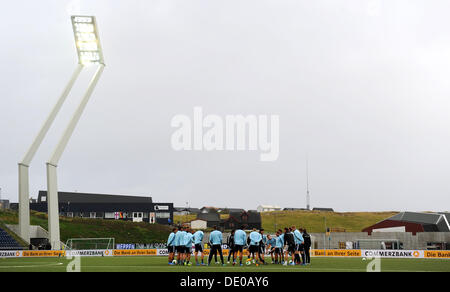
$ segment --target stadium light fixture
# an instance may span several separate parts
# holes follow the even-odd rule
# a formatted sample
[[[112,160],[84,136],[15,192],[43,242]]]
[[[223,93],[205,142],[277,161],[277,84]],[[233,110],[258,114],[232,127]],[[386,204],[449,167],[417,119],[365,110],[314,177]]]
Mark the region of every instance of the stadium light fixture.
[[[77,51],[78,55],[79,63],[83,65],[100,64],[104,64],[103,56],[96,23],[96,20],[94,16],[72,16],[71,18]]]
[[[60,249],[59,215],[56,178],[56,169],[57,163],[84,109],[105,66],[101,47],[98,35],[96,20],[94,16],[71,16],[72,25],[74,34],[78,57],[78,65],[73,74],[30,147],[19,164],[19,235],[28,243],[30,242],[29,191],[29,166],[35,154],[56,117],[80,73],[85,66],[96,64],[99,66],[79,106],[74,114],[55,151],[51,158],[47,164],[47,178],[48,192],[47,196],[50,242],[52,245],[52,249]]]

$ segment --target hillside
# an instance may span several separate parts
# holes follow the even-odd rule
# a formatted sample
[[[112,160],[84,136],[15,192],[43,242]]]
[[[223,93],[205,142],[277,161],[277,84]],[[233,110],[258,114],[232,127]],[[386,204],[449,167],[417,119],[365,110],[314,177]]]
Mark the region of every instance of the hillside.
[[[289,227],[293,225],[306,228],[310,232],[325,232],[325,219],[326,217],[327,227],[345,229],[346,232],[359,232],[363,229],[398,213],[393,211],[391,212],[346,212],[342,213],[334,212],[306,211],[275,211],[273,212],[265,212],[261,213],[262,223],[262,227],[268,232],[274,233],[276,223],[277,228]],[[185,215],[174,216],[174,223],[188,222],[196,218],[195,214]],[[225,214],[220,216],[223,219],[229,215]]]
[[[262,227],[269,232],[273,232],[275,229],[275,224],[279,228],[286,227],[294,225],[298,227],[303,227],[307,229],[309,233],[320,232],[325,232],[325,217],[326,219],[326,226],[332,228],[340,228],[345,229],[346,232],[359,232],[363,229],[398,213],[399,212],[347,212],[343,213],[333,212],[307,211],[276,211],[274,212],[267,212],[261,213],[262,221]]]
[[[106,238],[110,237],[115,238],[115,243],[148,243],[165,242],[171,230],[169,226],[154,224],[149,224],[144,222],[140,223],[135,223],[126,221],[79,218],[60,218],[60,225],[61,239],[64,243],[70,238]],[[32,211],[30,217],[31,225],[39,225],[47,230],[47,214]],[[16,212],[6,211],[0,211],[0,222],[7,224],[18,224],[18,217]]]
[[[165,242],[170,232],[170,227],[162,225],[143,223],[136,223],[124,221],[81,218],[60,218],[61,239],[64,243],[70,238],[100,238],[111,237],[115,238],[116,243],[148,243]],[[310,233],[319,232],[324,232],[325,228],[325,219],[326,217],[327,227],[345,229],[346,232],[359,232],[364,228],[376,223],[396,214],[398,212],[347,212],[343,213],[331,212],[307,211],[278,211],[274,212],[267,212],[261,213],[263,227],[267,232],[274,233],[275,227],[280,228],[293,225],[306,228]],[[32,211],[30,219],[32,225],[39,225],[47,229],[47,214]],[[9,211],[0,211],[0,223],[9,224],[17,224],[18,220],[17,213]],[[174,222],[188,222],[196,218],[196,215],[174,216]],[[222,219],[229,215],[223,215]]]

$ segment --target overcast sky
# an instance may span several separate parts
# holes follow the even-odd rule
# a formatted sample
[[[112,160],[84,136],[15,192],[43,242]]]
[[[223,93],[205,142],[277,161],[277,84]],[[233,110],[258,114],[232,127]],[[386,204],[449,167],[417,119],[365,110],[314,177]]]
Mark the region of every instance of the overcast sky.
[[[49,1],[15,0],[2,4],[0,60],[0,183],[2,198],[17,202],[17,166],[75,68],[77,60],[70,20],[72,14],[96,15],[106,64],[104,73],[59,163],[58,172],[59,190],[117,194],[150,195],[158,202],[173,202],[177,205],[256,208],[260,204],[272,204],[284,207],[305,207],[306,156],[309,160],[311,203],[312,207],[331,207],[339,211],[425,210],[442,211],[450,209],[450,36],[450,1],[363,1],[205,0]],[[177,114],[193,115],[193,106],[201,106],[205,114],[277,114],[280,118],[280,155],[276,162],[260,162],[258,151],[174,151],[169,143],[173,131],[169,121]],[[45,165],[79,101],[93,70],[84,71],[33,161],[30,170],[30,192],[33,197],[46,186]]]

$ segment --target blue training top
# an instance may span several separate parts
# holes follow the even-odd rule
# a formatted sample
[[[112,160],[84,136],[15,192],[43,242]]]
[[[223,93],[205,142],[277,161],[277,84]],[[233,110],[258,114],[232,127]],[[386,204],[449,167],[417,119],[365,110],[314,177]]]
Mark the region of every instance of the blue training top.
[[[189,232],[188,231],[185,235],[184,240],[184,246],[189,247],[187,248],[192,247],[193,238],[193,234]]]
[[[172,246],[174,245],[175,233],[173,232],[171,232],[168,238],[167,244],[168,246]]]
[[[267,245],[270,245],[271,247],[275,247],[276,243],[276,237],[272,237],[269,241],[269,239],[267,239]]]
[[[182,242],[181,242],[184,237],[183,231],[179,231],[175,234],[174,245],[175,246],[181,246],[182,244]]]
[[[292,233],[294,234],[294,238],[295,244],[300,244],[304,242],[303,236],[302,235],[298,229],[297,229]]]
[[[275,238],[276,242],[275,247],[278,248],[283,248],[283,239],[281,237],[281,235]]]
[[[204,235],[203,231],[200,230],[194,233],[194,244],[201,244],[203,239]]]
[[[244,246],[246,244],[247,236],[244,230],[239,229],[235,231],[234,238],[234,244],[236,245],[240,245]]]
[[[262,239],[262,237],[260,233],[255,231],[251,232],[249,236],[251,241],[250,240],[250,245],[259,245],[259,244]]]
[[[222,244],[222,232],[218,231],[220,230],[215,230],[210,233],[210,235],[209,240],[212,245],[218,245]]]

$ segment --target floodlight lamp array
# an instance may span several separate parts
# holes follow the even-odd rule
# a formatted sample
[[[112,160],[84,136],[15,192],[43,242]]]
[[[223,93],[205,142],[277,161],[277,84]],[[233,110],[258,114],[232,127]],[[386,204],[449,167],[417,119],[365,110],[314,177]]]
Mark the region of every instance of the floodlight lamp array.
[[[77,51],[80,64],[84,65],[97,64],[104,64],[103,56],[100,44],[96,22],[94,16],[71,16]]]

